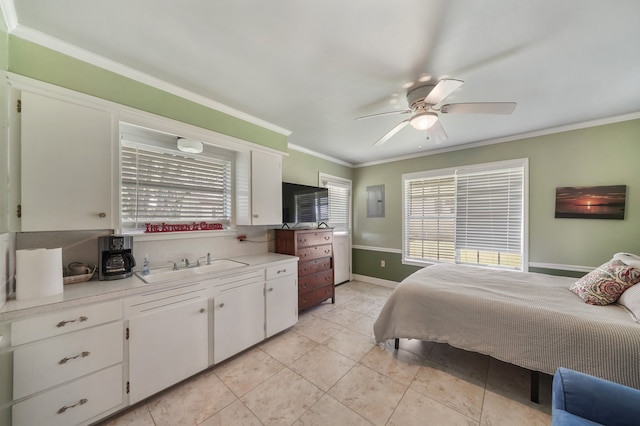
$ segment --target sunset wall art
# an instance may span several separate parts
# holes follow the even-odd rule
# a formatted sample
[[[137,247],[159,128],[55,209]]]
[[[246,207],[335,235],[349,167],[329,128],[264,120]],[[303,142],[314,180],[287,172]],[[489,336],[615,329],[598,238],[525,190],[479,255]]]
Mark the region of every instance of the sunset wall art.
[[[560,187],[556,188],[556,195],[555,218],[617,219],[622,221],[624,218],[626,195],[626,185],[613,185],[609,186]]]

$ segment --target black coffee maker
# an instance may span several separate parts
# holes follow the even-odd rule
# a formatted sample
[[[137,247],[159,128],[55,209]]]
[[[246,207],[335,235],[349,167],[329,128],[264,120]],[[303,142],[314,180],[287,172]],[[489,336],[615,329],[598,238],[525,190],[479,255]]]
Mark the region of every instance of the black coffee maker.
[[[107,236],[99,237],[98,245],[99,255],[99,280],[112,280],[124,278],[131,276],[136,263],[132,253],[133,240],[133,236]]]

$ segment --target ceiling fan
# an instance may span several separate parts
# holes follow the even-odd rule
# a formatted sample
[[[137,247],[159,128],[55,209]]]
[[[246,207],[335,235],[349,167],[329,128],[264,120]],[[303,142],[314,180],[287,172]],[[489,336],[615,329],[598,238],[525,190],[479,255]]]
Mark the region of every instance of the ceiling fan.
[[[440,103],[455,90],[465,82],[455,79],[442,79],[435,84],[425,83],[409,90],[406,96],[410,109],[380,113],[356,118],[356,120],[365,119],[394,114],[403,114],[412,113],[411,117],[401,122],[379,139],[373,146],[382,145],[408,124],[419,130],[427,130],[436,140],[447,140],[447,135],[439,120],[438,113],[444,114],[461,113],[502,114],[511,114],[516,106],[516,102],[483,102],[446,104],[436,109],[435,105]]]

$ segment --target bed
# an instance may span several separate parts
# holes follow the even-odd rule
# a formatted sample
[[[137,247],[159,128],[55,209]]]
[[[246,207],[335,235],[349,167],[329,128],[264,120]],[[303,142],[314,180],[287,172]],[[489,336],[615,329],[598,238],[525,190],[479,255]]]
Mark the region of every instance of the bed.
[[[379,344],[391,339],[407,338],[446,343],[458,348],[479,353],[538,372],[553,374],[558,367],[565,367],[640,389],[640,325],[629,310],[616,303],[598,306],[586,303],[569,289],[576,279],[539,274],[447,264],[437,264],[419,270],[402,281],[391,294],[374,324],[375,339]],[[632,290],[640,290],[640,284]],[[532,400],[534,395],[532,379]]]

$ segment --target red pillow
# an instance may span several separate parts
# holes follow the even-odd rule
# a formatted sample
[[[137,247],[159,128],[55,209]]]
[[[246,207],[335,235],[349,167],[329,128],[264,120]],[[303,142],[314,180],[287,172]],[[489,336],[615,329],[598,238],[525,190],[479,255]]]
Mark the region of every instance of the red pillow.
[[[571,285],[570,290],[579,296],[584,302],[594,305],[606,305],[616,302],[622,293],[627,289],[640,281],[640,268],[630,267],[621,261],[616,259],[612,259],[583,277],[575,283]]]

